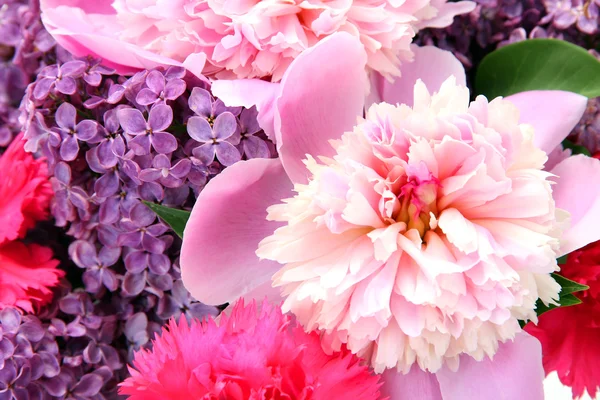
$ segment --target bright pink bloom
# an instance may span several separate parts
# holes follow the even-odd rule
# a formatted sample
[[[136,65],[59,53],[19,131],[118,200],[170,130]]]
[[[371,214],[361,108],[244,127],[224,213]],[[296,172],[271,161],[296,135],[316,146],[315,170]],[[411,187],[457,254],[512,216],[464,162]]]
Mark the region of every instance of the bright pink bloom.
[[[600,391],[600,371],[597,367],[600,359],[600,294],[600,242],[595,242],[568,255],[566,263],[561,266],[561,274],[570,279],[589,286],[589,290],[576,294],[583,302],[578,305],[554,310],[541,316],[537,325],[531,323],[526,326],[525,330],[540,340],[543,351],[543,363],[546,373],[557,371],[559,378],[563,384],[572,387],[573,398],[581,397],[586,391],[594,399]]]
[[[321,348],[318,333],[307,334],[277,307],[273,307],[265,300],[259,312],[255,302],[245,306],[241,299],[234,305],[230,316],[222,315],[218,324],[212,318],[204,322],[194,321],[190,327],[183,316],[178,325],[173,318],[154,341],[152,350],[142,350],[136,353],[133,363],[135,368],[130,368],[131,376],[121,384],[120,394],[129,395],[131,400],[169,400],[198,399],[257,400],[261,399],[318,400],[375,400],[379,398],[379,377],[371,374],[366,366],[360,365],[359,359],[346,350],[330,355],[325,354]]]
[[[389,78],[400,76],[400,64],[412,59],[410,44],[417,30],[426,27],[444,27],[450,25],[454,16],[471,11],[475,4],[469,1],[451,2],[444,0],[409,0],[400,2],[388,0],[344,0],[340,1],[270,0],[237,1],[217,0],[113,0],[42,0],[41,4],[45,26],[58,42],[74,54],[99,56],[120,73],[129,72],[133,69],[146,68],[160,64],[184,64],[195,72],[222,78],[259,78],[270,77],[272,81],[279,81],[290,63],[303,51],[339,30],[348,32],[360,39],[368,54],[368,67]]]
[[[53,259],[52,249],[35,244],[26,245],[17,241],[0,244],[0,309],[9,306],[16,306],[28,312],[34,312],[34,308],[48,303],[52,297],[52,292],[50,288],[58,284],[60,278],[64,275],[64,271],[56,269],[60,261]]]
[[[181,259],[183,282],[196,298],[210,304],[220,304],[238,296],[278,295],[269,282],[283,288],[284,310],[292,310],[305,328],[323,330],[325,348],[335,349],[343,343],[370,361],[377,371],[394,366],[404,372],[417,368],[435,371],[444,399],[458,398],[443,382],[455,381],[497,398],[494,388],[505,387],[504,398],[542,398],[542,369],[538,346],[529,345],[531,354],[509,350],[535,340],[518,333],[517,319],[534,318],[537,297],[548,303],[557,296],[558,286],[548,274],[558,268],[554,258],[600,238],[594,221],[600,214],[597,189],[583,190],[589,176],[600,174],[600,161],[578,155],[562,161],[549,173],[543,170],[548,153],[558,145],[583,114],[588,101],[582,96],[561,91],[529,92],[489,102],[482,96],[470,104],[462,66],[450,53],[434,48],[415,48],[415,62],[405,66],[402,77],[392,85],[385,80],[370,82],[376,89],[369,101],[392,103],[372,105],[363,121],[366,56],[361,45],[349,34],[339,32],[302,54],[291,64],[280,84],[253,81],[215,82],[212,89],[229,105],[251,104],[258,85],[266,85],[269,95],[256,99],[265,124],[272,122],[272,133],[278,144],[280,160],[253,160],[236,164],[211,181],[200,195],[185,231]],[[513,366],[529,357],[530,376]],[[449,368],[458,370],[454,379],[444,380]],[[566,211],[571,213],[571,227],[566,229]]]
[[[48,177],[47,165],[43,159],[36,160],[31,154],[24,152],[22,136],[18,136],[0,158],[0,244],[24,237],[26,231],[34,226],[36,222],[47,218],[49,203],[53,193]]]

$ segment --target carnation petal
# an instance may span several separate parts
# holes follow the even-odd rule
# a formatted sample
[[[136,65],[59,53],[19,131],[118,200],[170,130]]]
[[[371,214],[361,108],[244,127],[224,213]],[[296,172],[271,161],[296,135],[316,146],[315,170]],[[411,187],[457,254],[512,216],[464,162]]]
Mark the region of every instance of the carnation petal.
[[[548,154],[556,148],[567,136],[580,120],[586,109],[588,99],[584,96],[570,92],[546,90],[547,91],[528,91],[505,97],[520,110],[520,122],[532,125],[535,130],[534,142],[536,146]]]
[[[600,239],[600,230],[597,223],[600,219],[600,185],[590,183],[600,182],[600,160],[582,155],[577,155],[568,158],[561,162],[550,171],[555,175],[557,183],[553,188],[553,197],[556,203],[556,207],[568,211],[571,215],[570,226],[562,233],[560,255],[568,253]]]
[[[274,231],[280,224],[266,221],[267,207],[290,195],[292,186],[279,161],[275,159],[255,159],[247,161],[241,161],[226,169],[209,183],[200,194],[185,229],[181,255],[182,278],[186,287],[195,298],[206,304],[221,304],[229,302],[269,280],[274,272],[281,268],[279,263],[259,259],[255,254],[259,241]]]
[[[487,357],[481,361],[477,361],[471,357],[462,355],[458,371],[454,372],[447,367],[442,368],[436,374],[444,400],[483,399],[509,400],[514,399],[544,400],[543,385],[544,371],[542,365],[541,345],[537,339],[523,332],[516,335],[514,341],[501,344],[492,361]]]
[[[384,101],[391,104],[405,104],[409,106],[413,106],[413,96],[415,83],[419,80],[423,81],[430,93],[437,92],[440,88],[443,82],[450,76],[454,76],[458,85],[466,86],[466,78],[464,69],[461,63],[451,52],[431,46],[419,47],[413,44],[412,49],[414,53],[414,60],[409,63],[405,63],[402,67],[402,75],[392,83],[387,80],[382,76],[378,74],[374,77],[375,87],[371,90],[375,90],[379,96],[378,101]]]
[[[307,182],[308,171],[303,162],[307,154],[315,156],[330,156],[334,154],[334,148],[329,144],[329,139],[338,139],[343,133],[352,129],[358,117],[362,116],[366,86],[366,76],[365,72],[366,56],[361,44],[348,33],[337,33],[323,40],[294,60],[282,80],[280,97],[277,101],[276,133],[279,155],[285,169],[293,182]]]

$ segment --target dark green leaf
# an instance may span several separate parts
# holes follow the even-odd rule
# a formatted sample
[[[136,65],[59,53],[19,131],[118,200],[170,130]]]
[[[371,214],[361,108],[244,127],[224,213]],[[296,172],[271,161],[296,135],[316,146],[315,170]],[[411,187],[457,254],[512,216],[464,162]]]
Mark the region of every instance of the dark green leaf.
[[[572,294],[567,294],[565,295],[560,295],[559,304],[561,305],[557,306],[551,303],[548,307],[539,300],[538,300],[536,304],[536,312],[538,316],[546,312],[559,307],[563,307],[575,305],[582,303],[577,297]]]
[[[558,274],[554,273],[553,272],[552,276],[555,280],[562,288],[560,294],[563,295],[569,294],[582,291],[589,289],[589,287],[568,279]]]
[[[562,143],[563,148],[566,149],[570,149],[573,155],[579,154],[583,154],[587,156],[591,156],[591,154],[588,149],[583,146],[574,144],[574,143],[568,140],[564,140]]]
[[[180,238],[183,238],[183,232],[190,215],[189,211],[174,209],[150,202],[144,201],[144,204],[152,210],[163,220],[167,223]]]
[[[567,259],[568,255],[563,255],[563,256],[557,259],[557,263],[558,265],[562,265],[566,263],[567,261]]]
[[[558,39],[530,39],[503,47],[487,55],[480,64],[476,74],[475,87],[477,93],[486,95],[489,99],[501,96],[506,96],[528,90],[563,90],[581,94],[590,98],[600,96],[600,61],[580,47]]]

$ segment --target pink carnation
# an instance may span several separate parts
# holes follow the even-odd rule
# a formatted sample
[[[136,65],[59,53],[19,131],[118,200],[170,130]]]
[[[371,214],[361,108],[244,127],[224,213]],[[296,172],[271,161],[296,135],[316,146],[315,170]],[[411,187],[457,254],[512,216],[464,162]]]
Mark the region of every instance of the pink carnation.
[[[367,367],[360,365],[358,359],[346,350],[332,355],[326,355],[320,347],[319,337],[316,333],[307,334],[288,317],[283,315],[278,307],[272,307],[265,300],[259,312],[255,302],[245,306],[242,299],[234,305],[230,316],[222,315],[218,324],[212,318],[204,322],[194,321],[189,325],[183,316],[178,324],[173,318],[154,341],[152,350],[142,350],[136,353],[133,363],[135,368],[130,368],[131,376],[121,384],[120,394],[129,396],[131,400],[225,399],[230,400],[262,399],[367,400],[379,398],[379,377],[370,374]]]
[[[280,84],[271,84],[272,98],[258,99],[261,113],[272,112],[280,160],[252,160],[234,165],[212,180],[199,196],[185,231],[181,257],[183,282],[195,297],[208,304],[219,304],[240,295],[277,297],[281,288],[285,311],[292,311],[304,328],[321,330],[326,351],[346,346],[369,361],[378,373],[389,367],[412,375],[421,370],[432,371],[425,386],[451,400],[458,393],[478,393],[477,398],[499,398],[492,389],[503,387],[503,398],[541,399],[542,366],[539,346],[526,345],[533,354],[510,350],[523,345],[518,320],[536,319],[535,301],[552,302],[560,289],[549,273],[558,270],[556,257],[600,238],[596,221],[600,214],[599,189],[585,188],[590,179],[600,179],[600,161],[582,156],[568,157],[548,172],[543,169],[548,155],[564,139],[583,114],[587,103],[586,97],[562,91],[528,92],[489,101],[481,96],[471,103],[462,66],[450,53],[431,47],[415,49],[415,59],[395,82],[374,82],[376,102],[363,118],[366,56],[361,45],[352,36],[339,32],[296,58]],[[213,89],[227,104],[250,103],[254,81],[215,83]],[[527,372],[514,366],[530,363]]]
[[[9,306],[16,306],[28,312],[34,312],[34,308],[48,303],[52,298],[52,292],[50,288],[58,284],[60,278],[64,275],[64,271],[56,269],[60,261],[53,259],[52,249],[35,244],[26,245],[20,242],[16,241],[0,245],[0,309]]]
[[[417,30],[426,27],[444,27],[450,25],[454,16],[471,11],[475,4],[469,1],[451,2],[444,0],[409,0],[401,2],[386,0],[307,1],[303,0],[234,1],[220,0],[148,0],[143,2],[128,0],[102,1],[42,0],[43,19],[47,28],[59,43],[75,54],[99,56],[121,73],[160,63],[174,64],[183,63],[194,71],[219,77],[256,78],[270,77],[272,81],[279,81],[289,65],[301,52],[334,33],[340,31],[348,32],[359,38],[368,54],[368,67],[389,78],[400,76],[400,63],[412,60],[410,44]]]
[[[0,243],[24,237],[26,231],[34,226],[36,222],[47,218],[49,203],[53,193],[48,177],[47,165],[43,159],[36,160],[31,154],[24,152],[22,136],[18,136],[0,158]]]

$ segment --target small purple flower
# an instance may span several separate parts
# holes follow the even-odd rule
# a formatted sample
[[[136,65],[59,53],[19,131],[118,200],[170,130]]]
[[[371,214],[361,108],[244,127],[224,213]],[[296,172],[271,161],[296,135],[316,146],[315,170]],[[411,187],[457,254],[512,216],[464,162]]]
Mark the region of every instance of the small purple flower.
[[[116,263],[119,259],[121,252],[120,248],[103,247],[98,253],[93,245],[83,240],[79,240],[72,243],[69,247],[69,253],[73,261],[78,267],[86,269],[83,275],[83,280],[86,286],[86,290],[92,293],[96,293],[104,286],[111,291],[115,291],[118,287],[119,282],[115,273],[110,267]]]
[[[52,186],[55,194],[55,198],[52,204],[52,210],[58,226],[65,226],[68,221],[74,221],[78,214],[85,216],[89,214],[89,199],[87,193],[80,187],[76,185],[72,185],[72,176],[71,169],[67,163],[63,162],[58,162],[54,169],[54,175],[50,180]]]
[[[63,103],[57,109],[55,118],[62,140],[60,148],[60,156],[65,161],[72,161],[77,157],[79,150],[79,141],[86,141],[94,137],[98,130],[98,123],[92,120],[83,120],[77,124],[77,111],[74,106],[68,103]]]
[[[139,179],[146,182],[153,182],[158,180],[160,184],[166,187],[173,188],[180,187],[183,183],[185,178],[190,171],[192,163],[189,159],[185,159],[179,160],[176,164],[172,166],[168,156],[159,153],[152,162],[152,168],[146,168],[139,173]]]
[[[188,118],[187,128],[188,134],[195,140],[203,144],[193,150],[193,154],[206,165],[212,163],[216,156],[219,162],[225,166],[229,166],[240,160],[241,156],[238,150],[233,144],[228,141],[236,132],[237,124],[235,116],[229,112],[223,112],[217,116],[212,125],[207,119],[196,116]]]
[[[97,87],[101,84],[103,74],[104,75],[111,75],[115,73],[115,70],[106,67],[101,64],[101,59],[90,61],[88,67],[83,74],[83,78],[90,86]]]
[[[147,75],[146,82],[147,87],[139,91],[136,97],[136,101],[141,105],[149,105],[161,102],[165,103],[169,100],[174,100],[183,94],[186,89],[186,82],[178,78],[173,78],[167,81],[166,82],[165,77],[160,71],[154,70]]]
[[[145,155],[150,154],[150,144],[159,153],[163,154],[174,152],[177,148],[177,141],[173,135],[163,131],[169,127],[173,119],[173,111],[169,106],[162,104],[157,104],[150,111],[147,123],[141,111],[133,108],[124,108],[117,111],[117,115],[124,132],[135,137],[128,143],[137,155]]]
[[[169,229],[163,223],[154,223],[156,219],[156,214],[141,202],[132,208],[129,217],[121,220],[120,227],[123,232],[119,237],[118,242],[119,246],[126,246],[134,248],[140,248],[150,253],[157,254],[162,254],[167,247],[165,242],[157,237],[165,233]]]
[[[87,66],[86,62],[75,60],[77,61],[70,61],[60,66],[57,64],[46,67],[38,74],[43,79],[39,79],[36,84],[33,93],[34,97],[39,100],[45,99],[54,87],[59,92],[66,95],[73,95],[77,89],[77,83],[75,79],[81,77],[85,71]]]
[[[219,312],[217,308],[213,306],[209,306],[194,300],[184,287],[182,281],[180,280],[173,283],[173,287],[170,295],[166,295],[159,299],[157,313],[161,318],[166,319],[173,317],[178,319],[181,314],[184,314],[188,320],[197,319],[201,320],[209,316],[217,316]]]
[[[240,143],[237,148],[249,159],[256,158],[270,158],[270,151],[266,142],[261,138],[255,135],[261,131],[261,128],[258,123],[257,119],[258,113],[255,107],[249,109],[245,109],[241,111],[239,119],[240,129]]]
[[[97,373],[91,373],[78,377],[69,371],[64,369],[59,376],[53,378],[46,382],[45,387],[49,394],[52,396],[67,400],[88,400],[94,398],[100,391],[105,382],[103,374]]]

